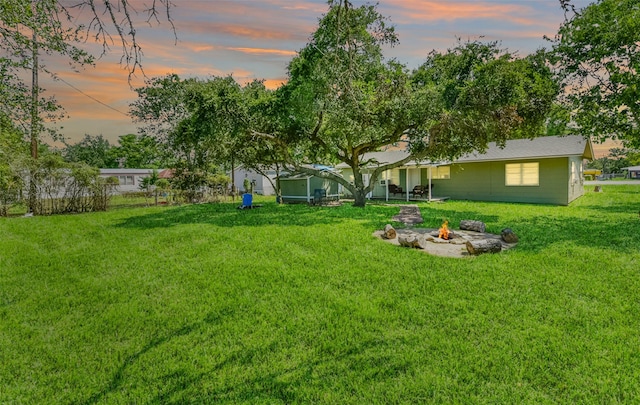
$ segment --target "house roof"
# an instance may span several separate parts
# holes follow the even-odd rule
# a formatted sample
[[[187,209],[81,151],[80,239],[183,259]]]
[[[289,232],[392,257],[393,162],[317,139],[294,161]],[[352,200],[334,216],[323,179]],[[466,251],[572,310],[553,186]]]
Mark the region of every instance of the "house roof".
[[[640,171],[640,166],[632,166],[628,167],[622,168],[622,170],[637,171]]]
[[[158,173],[158,178],[163,179],[169,179],[173,178],[175,174],[175,170],[173,169],[167,169],[163,170]]]
[[[590,141],[579,135],[572,135],[570,136],[554,136],[540,137],[532,139],[525,139],[511,140],[507,142],[504,148],[497,146],[494,142],[490,143],[486,152],[481,154],[476,152],[463,156],[455,161],[460,162],[492,161],[501,160],[531,159],[544,158],[549,158],[569,156],[580,156],[586,159],[593,159],[593,149]]]
[[[579,156],[586,159],[593,159],[593,149],[590,141],[579,135],[539,137],[532,139],[507,140],[505,147],[501,148],[494,142],[489,143],[487,150],[483,153],[476,152],[462,156],[454,162],[459,163],[506,160],[533,159],[573,156]],[[399,161],[407,157],[409,152],[398,150],[378,152],[365,154],[362,161],[371,160],[375,166]],[[407,163],[408,166],[419,165],[441,165],[448,164],[452,162],[433,162],[427,160]],[[347,168],[347,164],[341,163],[336,168]]]

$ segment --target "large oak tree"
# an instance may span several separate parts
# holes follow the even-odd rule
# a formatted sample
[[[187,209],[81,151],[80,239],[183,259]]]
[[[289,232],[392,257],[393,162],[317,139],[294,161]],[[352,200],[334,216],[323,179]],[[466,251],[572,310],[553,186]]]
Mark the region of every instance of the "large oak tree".
[[[545,116],[558,92],[542,57],[520,58],[500,50],[497,44],[465,43],[443,53],[431,52],[422,66],[413,73],[395,59],[385,59],[382,47],[396,44],[397,38],[393,28],[372,4],[355,8],[348,0],[330,1],[330,8],[308,43],[289,64],[289,82],[279,89],[281,132],[273,137],[287,152],[287,161],[303,172],[333,179],[343,185],[355,197],[355,206],[365,206],[365,197],[371,190],[382,172],[412,160],[427,159],[451,159],[472,151],[485,149],[491,140],[502,144],[509,138],[540,135]],[[368,184],[364,182],[363,168],[372,162],[362,160],[365,154],[397,142],[404,142],[410,154],[403,160],[375,166]],[[336,173],[314,169],[305,163],[343,162],[353,170],[353,183]]]

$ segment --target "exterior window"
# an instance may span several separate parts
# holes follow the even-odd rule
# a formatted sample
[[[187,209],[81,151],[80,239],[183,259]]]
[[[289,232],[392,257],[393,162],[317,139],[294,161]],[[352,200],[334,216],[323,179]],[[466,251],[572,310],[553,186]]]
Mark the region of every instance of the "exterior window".
[[[134,176],[118,176],[119,184],[122,185],[133,185],[134,183]]]
[[[525,163],[505,164],[505,186],[539,186],[539,165],[538,161],[533,163]]]
[[[440,166],[432,168],[432,179],[450,179],[450,166]]]

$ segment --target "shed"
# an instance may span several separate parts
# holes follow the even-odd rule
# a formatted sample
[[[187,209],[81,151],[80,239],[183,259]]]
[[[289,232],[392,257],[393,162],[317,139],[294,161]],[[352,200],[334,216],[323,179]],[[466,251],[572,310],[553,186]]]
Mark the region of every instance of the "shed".
[[[293,175],[281,176],[279,179],[283,202],[303,202],[310,203],[314,202],[314,197],[320,195],[324,198],[331,199],[339,199],[339,183],[325,178],[303,174],[291,174]]]

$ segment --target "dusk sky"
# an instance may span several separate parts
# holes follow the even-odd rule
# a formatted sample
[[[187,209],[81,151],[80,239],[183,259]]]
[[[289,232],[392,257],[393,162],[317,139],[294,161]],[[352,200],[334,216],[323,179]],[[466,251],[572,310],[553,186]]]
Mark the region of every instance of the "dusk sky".
[[[143,66],[147,77],[163,76],[168,73],[176,73],[184,78],[232,74],[240,82],[264,78],[268,87],[275,88],[286,80],[286,66],[297,51],[304,47],[317,25],[318,20],[327,10],[327,2],[322,0],[174,0],[176,7],[171,10],[178,36],[177,43],[167,21],[150,28],[144,22],[147,16],[139,14],[138,34],[144,53]],[[418,67],[432,49],[443,50],[455,46],[456,38],[467,39],[499,40],[502,46],[523,56],[549,44],[543,35],[553,37],[563,19],[563,13],[558,0],[471,1],[419,0],[379,0],[379,11],[394,24],[401,44],[385,51],[387,56],[396,58],[410,68]],[[102,135],[114,145],[121,134],[137,133],[136,126],[127,115],[129,104],[137,98],[127,81],[127,71],[119,64],[121,50],[116,42],[110,53],[97,61],[95,67],[86,67],[79,72],[72,71],[66,62],[48,58],[45,63],[70,85],[43,77],[40,84],[47,89],[46,95],[54,95],[65,108],[70,118],[59,123],[66,138],[73,142],[80,140],[85,135]],[[144,76],[138,75],[132,81],[133,88],[144,85]],[[580,8],[590,3],[585,0],[574,0]],[[353,4],[357,6],[365,2],[353,0]],[[91,47],[97,53],[101,48]],[[97,102],[90,97],[98,100],[111,108]]]

